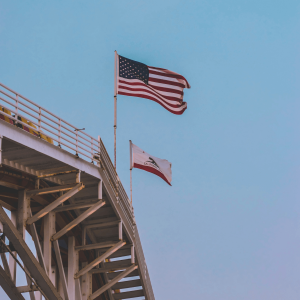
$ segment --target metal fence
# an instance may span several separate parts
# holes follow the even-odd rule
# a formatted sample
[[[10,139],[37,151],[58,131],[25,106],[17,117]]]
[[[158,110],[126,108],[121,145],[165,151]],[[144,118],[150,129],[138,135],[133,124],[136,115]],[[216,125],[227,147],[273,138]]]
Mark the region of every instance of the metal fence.
[[[13,125],[18,127],[50,143],[63,148],[69,152],[88,161],[95,162],[102,162],[105,166],[107,176],[116,196],[120,201],[120,205],[125,213],[132,228],[135,222],[134,220],[133,211],[130,201],[118,176],[104,145],[100,138],[96,139],[67,122],[49,111],[23,96],[4,85],[0,82],[0,117]]]
[[[0,91],[0,104],[1,108],[0,113],[13,121],[15,125],[36,135],[50,142],[56,142],[57,146],[62,147],[66,147],[68,151],[72,152],[76,155],[81,155],[84,159],[89,159],[93,162],[100,152],[100,142],[96,139],[67,122],[23,96],[0,83],[1,88]]]

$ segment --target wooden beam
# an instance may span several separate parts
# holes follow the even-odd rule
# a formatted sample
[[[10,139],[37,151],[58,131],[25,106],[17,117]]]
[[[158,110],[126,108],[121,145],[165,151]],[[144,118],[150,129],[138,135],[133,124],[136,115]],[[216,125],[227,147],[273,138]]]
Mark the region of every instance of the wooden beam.
[[[36,228],[35,223],[34,223],[30,225],[30,229],[32,238],[34,242],[38,258],[40,264],[46,272],[46,268],[44,258],[42,251],[41,244],[40,244]]]
[[[12,200],[11,198],[7,198],[7,197],[0,196],[0,205],[4,207],[5,208],[10,211],[14,211],[17,210],[17,202]]]
[[[30,199],[27,199],[26,192],[25,190],[19,190],[18,195],[18,201],[17,220],[16,225],[18,230],[22,236],[25,241],[26,224],[26,221],[30,215],[29,214],[30,203]]]
[[[9,266],[5,253],[2,253],[0,254],[3,266],[5,271],[10,278],[11,279],[12,279],[10,271]],[[3,242],[5,243],[5,235],[2,235]],[[1,229],[1,232],[3,232],[3,226],[1,222],[2,231]]]
[[[17,289],[20,293],[24,293],[38,291],[38,288],[35,286],[30,286],[26,285],[28,286],[21,286],[17,287]]]
[[[0,168],[2,165],[2,143],[3,137],[4,136],[0,135]]]
[[[135,263],[135,249],[133,244],[131,247],[131,263]]]
[[[124,260],[110,262],[106,262],[105,264],[105,267],[103,268],[92,269],[90,272],[93,274],[100,273],[108,272],[118,270],[123,270],[131,266],[131,259],[128,259]]]
[[[110,241],[106,242],[99,243],[93,244],[91,244],[80,246],[75,247],[75,249],[76,251],[91,250],[103,248],[108,248],[115,245],[118,242],[116,241]]]
[[[75,282],[74,275],[78,267],[76,266],[77,258],[76,260],[75,242],[75,238],[74,236],[70,236],[68,239],[68,291],[69,299],[74,300],[75,300],[76,291],[75,288]]]
[[[122,224],[122,221],[120,221],[118,225],[118,228],[119,240],[123,240]]]
[[[27,198],[25,190],[19,190],[18,193],[18,200],[17,221],[17,229],[25,241],[26,227],[26,221],[30,215],[30,199]],[[35,296],[33,291],[29,291],[30,297],[31,300],[36,300]],[[32,283],[31,279],[26,276],[27,285],[31,287]],[[23,267],[26,269],[26,266]]]
[[[17,289],[15,285],[11,279],[6,273],[2,267],[0,265],[0,284],[3,289],[7,295],[11,300],[25,300],[25,299]]]
[[[78,278],[76,279],[75,280],[75,289],[76,295],[75,300],[82,300],[82,295],[81,290],[80,279]]]
[[[82,279],[81,282],[82,300],[89,300],[89,296],[91,295],[91,287],[92,281],[91,279],[92,275],[88,273],[87,273],[83,275],[81,279]],[[88,263],[89,262],[82,262],[82,267],[85,267]]]
[[[127,292],[118,293],[114,294],[114,298],[115,300],[124,299],[139,297],[144,296],[144,292],[141,288],[141,290],[138,290]]]
[[[12,255],[10,253],[9,255],[9,267],[11,275],[12,280],[16,285],[16,262]],[[17,215],[17,211],[12,211],[11,214],[11,221],[12,223],[15,227],[16,229]],[[13,253],[16,257],[16,253],[14,250]]]
[[[43,253],[45,265],[47,273],[53,284],[55,287],[55,282],[53,277],[51,276],[52,266],[52,252],[51,237],[55,232],[56,223],[55,220],[55,213],[50,212],[50,213],[45,216],[44,221],[44,238],[43,243],[44,241]]]
[[[78,173],[78,170],[70,170],[70,171],[54,172],[55,173],[42,174],[37,177],[39,178],[44,178],[56,176],[68,174],[73,173]]]
[[[27,192],[28,197],[29,196],[36,195],[40,195],[45,194],[54,193],[62,191],[66,191],[71,189],[78,185],[78,183],[75,183],[71,184],[59,186],[52,187],[40,189],[31,190]]]
[[[95,228],[97,228],[112,227],[117,225],[121,222],[118,220],[114,221],[113,221],[105,223],[92,224],[88,225],[85,226],[86,229]]]
[[[37,213],[35,215],[28,219],[27,224],[29,224],[29,225],[35,222],[47,214],[61,204],[78,192],[84,188],[84,184],[80,183],[74,186],[66,193],[61,196],[44,208]],[[30,193],[30,191],[26,194]]]
[[[107,273],[107,276],[109,280],[112,280],[113,279],[121,273],[123,271],[114,271],[116,272],[111,272]],[[138,270],[136,270],[134,271],[125,277],[126,278],[132,277],[136,277],[140,275],[139,274]]]
[[[93,261],[82,269],[77,273],[75,274],[75,278],[79,278],[80,277],[84,274],[89,271],[94,267],[111,255],[111,254],[115,252],[124,245],[127,243],[124,241],[120,241],[108,250],[105,253],[98,257]]]
[[[132,265],[132,266],[128,268],[112,280],[108,283],[99,289],[90,296],[90,299],[92,300],[98,297],[99,296],[108,289],[112,287],[114,285],[119,281],[136,269],[139,267],[136,265]]]
[[[2,188],[1,186],[0,197],[2,196],[13,199],[17,200],[18,198],[18,194],[16,190],[11,189],[3,187]]]
[[[142,286],[141,280],[139,279],[135,279],[137,280],[130,280],[116,283],[112,288],[115,290],[118,289],[122,289],[134,287]]]
[[[65,300],[69,300],[70,298],[69,299],[67,284],[65,275],[63,265],[62,259],[61,257],[59,245],[57,240],[53,242],[56,258],[57,263],[59,271],[60,281],[61,282],[64,294]]]
[[[35,170],[24,166],[24,165],[17,163],[13,161],[10,161],[6,159],[3,160],[3,165],[5,165],[18,170],[24,173],[28,173],[31,175],[35,176],[39,176],[41,171]],[[59,179],[55,177],[50,177],[46,180],[54,182],[58,184],[63,184],[63,182]]]
[[[52,236],[52,240],[54,241],[54,240],[58,239],[69,231],[85,219],[95,212],[100,208],[106,204],[104,201],[100,200],[100,201],[88,209],[75,219],[58,232]]]
[[[12,243],[22,261],[31,275],[35,280],[37,284],[44,292],[46,297],[50,300],[62,300],[62,299],[45,272],[36,259],[26,243],[21,236],[3,209],[0,206],[0,220],[3,224],[4,233]],[[18,299],[17,297],[13,299]]]
[[[95,202],[85,203],[73,204],[69,205],[65,205],[57,207],[52,211],[54,212],[61,212],[71,210],[80,209],[90,207],[92,206],[97,202],[93,201]]]

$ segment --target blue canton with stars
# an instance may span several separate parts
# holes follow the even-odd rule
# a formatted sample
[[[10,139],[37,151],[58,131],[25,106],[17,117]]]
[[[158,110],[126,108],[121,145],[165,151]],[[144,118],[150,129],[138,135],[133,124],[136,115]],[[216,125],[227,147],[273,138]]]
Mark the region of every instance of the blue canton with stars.
[[[142,81],[146,84],[148,85],[149,75],[149,71],[147,65],[144,64],[121,56],[119,56],[119,77],[121,77],[129,79],[137,79]]]

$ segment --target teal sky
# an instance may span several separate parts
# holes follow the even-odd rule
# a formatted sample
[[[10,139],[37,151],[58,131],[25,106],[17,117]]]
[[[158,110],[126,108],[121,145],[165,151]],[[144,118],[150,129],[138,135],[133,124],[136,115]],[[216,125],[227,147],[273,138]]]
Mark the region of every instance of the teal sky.
[[[121,55],[155,67],[167,68],[186,77],[192,88],[184,91],[188,108],[182,116],[173,115],[153,101],[125,96],[118,96],[117,171],[129,195],[129,140],[154,156],[167,159],[172,163],[173,179],[171,187],[158,177],[138,169],[133,169],[133,200],[136,218],[156,299],[255,300],[298,300],[300,296],[300,192],[299,188],[300,166],[299,117],[300,101],[300,57],[299,53],[300,1],[266,0],[216,0],[180,1],[176,0],[128,1],[13,1],[0,1],[0,81],[35,102],[96,137],[101,136],[111,157],[113,153],[113,113],[114,49]],[[6,300],[4,294],[0,289],[0,298]]]

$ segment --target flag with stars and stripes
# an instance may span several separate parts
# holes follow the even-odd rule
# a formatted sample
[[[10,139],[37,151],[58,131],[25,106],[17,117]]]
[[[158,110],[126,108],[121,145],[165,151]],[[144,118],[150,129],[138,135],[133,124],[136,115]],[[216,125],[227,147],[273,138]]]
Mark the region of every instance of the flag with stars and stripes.
[[[152,100],[158,103],[166,109],[174,114],[180,115],[187,109],[187,103],[183,101],[183,88],[190,88],[190,86],[186,79],[181,75],[163,68],[151,67],[139,62],[118,55],[117,64],[118,62],[117,83],[117,94],[122,95],[144,98]]]

